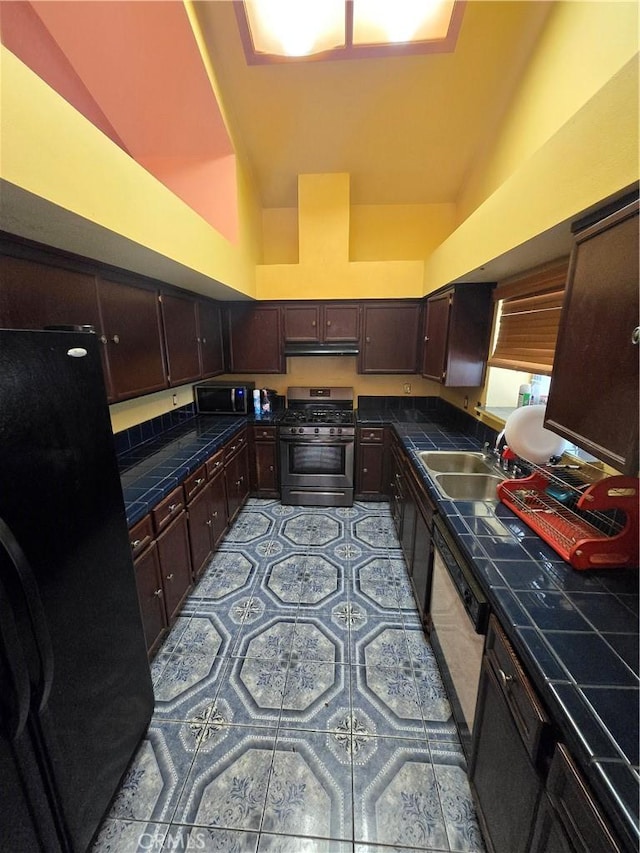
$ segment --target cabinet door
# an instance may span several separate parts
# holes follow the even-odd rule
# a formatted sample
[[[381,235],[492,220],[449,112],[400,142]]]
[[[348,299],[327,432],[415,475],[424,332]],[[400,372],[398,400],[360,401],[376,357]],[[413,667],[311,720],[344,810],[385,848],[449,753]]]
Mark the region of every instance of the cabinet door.
[[[491,328],[493,317],[493,306],[492,297],[493,283],[466,283],[455,286],[452,301],[446,349],[445,373],[444,384],[448,387],[479,387],[483,384],[486,365],[489,353]]]
[[[167,628],[167,621],[164,602],[164,594],[157,546],[155,542],[148,546],[134,562],[136,583],[148,655],[152,655],[159,645]]]
[[[438,382],[444,382],[446,375],[446,359],[450,309],[452,296],[450,291],[427,299],[424,328],[422,376]]]
[[[207,300],[199,300],[198,305],[198,330],[200,342],[201,363],[202,377],[206,378],[218,375],[224,372],[222,337],[221,314],[220,306],[214,302]]]
[[[121,400],[163,389],[167,387],[163,353],[158,295],[156,291],[98,278],[98,294],[103,326],[105,346],[114,399]]]
[[[209,558],[213,552],[212,516],[211,485],[209,482],[187,505],[188,524],[191,560],[194,576],[197,579],[205,567]]]
[[[168,373],[167,377],[170,387],[194,381],[200,378],[200,361],[198,341],[197,304],[195,299],[176,295],[163,293],[161,297],[161,302]]]
[[[389,303],[380,303],[368,304],[363,305],[363,340],[361,346],[359,360],[359,373],[415,373],[417,365],[417,346],[420,308],[419,304]]]
[[[489,848],[494,853],[530,853],[529,841],[538,803],[542,790],[542,783],[531,762],[492,668],[485,656],[483,661],[475,716],[473,753],[470,774],[470,783],[478,808],[478,817]]]
[[[210,495],[211,527],[211,531],[214,550],[222,538],[228,527],[228,508],[224,470],[221,468],[211,479],[209,486]]]
[[[414,549],[413,553],[411,579],[415,599],[423,623],[427,624],[431,591],[430,593],[433,560],[432,539],[431,535],[433,512],[431,508],[426,508],[423,503],[419,502],[415,520]]]
[[[638,280],[639,276],[638,203],[635,202],[578,234],[570,262],[567,288],[560,321],[545,426],[623,473],[635,475],[638,469],[638,333]]]
[[[372,497],[379,498],[384,490],[384,445],[380,443],[361,443],[356,446],[356,490],[360,499],[366,500]]]
[[[256,491],[260,493],[265,493],[270,495],[277,494],[278,490],[277,447],[275,440],[273,441],[256,441],[254,447],[256,479]]]
[[[248,495],[249,489],[248,464],[248,449],[246,445],[225,465],[225,472],[227,493],[228,516],[230,525],[235,518]]]
[[[284,358],[281,338],[280,311],[279,306],[268,306],[235,303],[227,308],[227,321],[229,356],[229,371],[235,373],[280,373],[284,371]]]
[[[322,331],[320,318],[321,312],[320,304],[315,303],[300,305],[284,305],[282,309],[283,313],[284,337],[287,342],[316,342],[320,340]]]
[[[182,511],[166,529],[158,536],[157,541],[165,603],[169,625],[173,622],[177,615],[181,605],[191,588],[192,583],[188,528],[186,511]]]
[[[349,304],[345,303],[325,303],[322,321],[322,330],[324,342],[359,342],[360,305],[356,303]]]

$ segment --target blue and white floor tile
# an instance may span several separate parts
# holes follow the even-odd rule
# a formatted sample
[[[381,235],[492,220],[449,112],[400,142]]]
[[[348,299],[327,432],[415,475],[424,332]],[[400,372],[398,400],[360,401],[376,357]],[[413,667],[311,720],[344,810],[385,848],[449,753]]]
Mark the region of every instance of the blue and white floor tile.
[[[359,502],[347,508],[305,508],[281,506],[277,501],[250,499],[189,597],[151,667],[157,706],[152,723],[96,840],[93,853],[193,850],[250,853],[485,853],[467,781],[465,764],[451,710],[430,645],[422,631],[388,504]]]

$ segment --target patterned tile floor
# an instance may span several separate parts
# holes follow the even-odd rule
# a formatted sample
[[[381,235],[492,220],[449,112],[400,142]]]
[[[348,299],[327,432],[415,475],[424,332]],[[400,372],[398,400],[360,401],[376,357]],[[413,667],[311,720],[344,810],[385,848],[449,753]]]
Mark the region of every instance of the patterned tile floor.
[[[433,653],[421,630],[388,504],[357,503],[351,508],[296,508],[254,498],[248,502],[187,603],[151,667],[157,704],[151,726],[99,835],[93,852],[201,850],[231,853],[390,853],[394,851],[448,851],[480,853],[484,850],[469,791],[464,759]]]

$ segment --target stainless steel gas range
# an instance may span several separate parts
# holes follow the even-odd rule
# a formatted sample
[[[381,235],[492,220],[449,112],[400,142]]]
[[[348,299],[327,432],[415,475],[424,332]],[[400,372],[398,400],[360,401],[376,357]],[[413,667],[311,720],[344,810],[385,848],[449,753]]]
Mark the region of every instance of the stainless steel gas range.
[[[354,479],[355,418],[353,408],[353,389],[345,387],[296,387],[287,389],[287,406],[279,425],[280,476],[281,498],[283,504],[303,506],[349,506],[353,505]]]

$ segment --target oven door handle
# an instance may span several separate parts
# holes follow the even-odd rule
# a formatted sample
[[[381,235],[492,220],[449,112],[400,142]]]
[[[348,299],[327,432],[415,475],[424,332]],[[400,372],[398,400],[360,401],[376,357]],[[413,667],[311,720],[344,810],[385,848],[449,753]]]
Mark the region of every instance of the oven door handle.
[[[291,443],[295,442],[309,445],[315,444],[332,445],[330,446],[352,444],[355,440],[355,436],[341,437],[322,437],[307,435],[309,436],[280,436],[280,441],[283,442]]]

